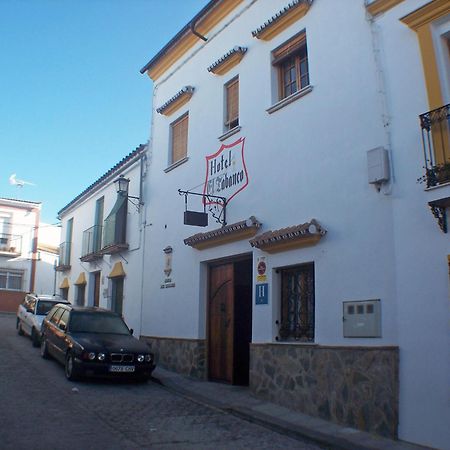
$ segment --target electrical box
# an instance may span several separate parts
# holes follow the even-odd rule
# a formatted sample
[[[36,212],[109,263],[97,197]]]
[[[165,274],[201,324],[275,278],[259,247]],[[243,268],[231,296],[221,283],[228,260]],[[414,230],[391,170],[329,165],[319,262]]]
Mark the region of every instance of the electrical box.
[[[381,304],[379,299],[374,300],[356,301],[347,301],[343,302],[343,331],[344,337],[381,337]]]
[[[368,170],[368,182],[371,184],[379,184],[388,181],[390,177],[389,168],[389,158],[387,150],[382,147],[377,147],[367,152]]]

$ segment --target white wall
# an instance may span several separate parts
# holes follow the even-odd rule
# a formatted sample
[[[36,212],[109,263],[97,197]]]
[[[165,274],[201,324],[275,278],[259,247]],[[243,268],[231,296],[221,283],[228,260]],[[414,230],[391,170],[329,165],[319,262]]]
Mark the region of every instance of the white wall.
[[[116,187],[113,182],[121,174],[130,179],[129,190],[129,195],[139,197],[140,163],[136,162],[125,170],[121,170],[109,177],[106,183],[92,191],[89,197],[80,202],[77,202],[62,215],[62,226],[61,241],[65,242],[66,238],[67,221],[73,218],[73,226],[70,271],[58,273],[57,290],[59,294],[59,285],[66,276],[69,280],[69,301],[75,304],[75,296],[76,288],[74,284],[81,272],[85,272],[87,283],[85,294],[85,303],[93,306],[93,282],[88,273],[101,271],[100,306],[106,308],[111,308],[111,289],[109,276],[116,262],[121,262],[126,274],[124,281],[123,316],[129,326],[138,332],[140,328],[141,288],[141,264],[142,260],[141,251],[142,247],[141,218],[140,213],[134,205],[128,203],[127,240],[129,249],[121,254],[106,255],[102,258],[93,262],[83,262],[79,260],[82,253],[82,243],[83,231],[95,225],[95,213],[96,201],[103,196],[104,200],[104,215],[103,220],[107,218],[117,199]]]
[[[380,17],[371,29],[363,3],[322,0],[314,2],[307,15],[269,42],[254,39],[250,33],[287,5],[285,0],[246,1],[236,12],[241,15],[215,36],[224,23],[208,34],[208,43],[201,43],[185,57],[155,83],[154,108],[161,106],[187,84],[196,87],[192,99],[168,118],[154,112],[150,173],[146,186],[148,202],[144,281],[144,335],[155,336],[205,338],[206,261],[253,252],[247,240],[200,251],[184,246],[183,238],[205,230],[183,225],[184,199],[178,195],[177,188],[202,192],[205,175],[205,157],[216,152],[222,143],[217,139],[223,132],[223,85],[238,74],[240,82],[240,133],[228,138],[227,144],[245,136],[245,156],[250,184],[231,201],[227,209],[228,224],[254,216],[263,223],[262,232],[299,224],[315,218],[328,232],[317,246],[270,255],[255,250],[254,256],[267,255],[270,292],[269,304],[253,307],[253,342],[274,342],[280,290],[275,268],[315,261],[315,343],[327,345],[399,345],[400,351],[400,438],[444,448],[450,440],[448,429],[450,414],[447,393],[450,376],[448,318],[448,279],[446,255],[450,253],[448,235],[441,232],[427,207],[422,185],[416,183],[423,166],[418,115],[428,109],[417,39],[414,33],[398,20],[426,2],[407,0]],[[270,62],[270,52],[300,30],[306,29],[312,92],[270,115],[266,111],[274,102],[272,92],[275,77]],[[342,304],[344,300],[381,299],[382,338],[345,339],[342,330]],[[189,110],[188,161],[167,173],[170,123]],[[366,151],[382,145],[390,151],[394,180],[379,192],[368,183]],[[206,68],[236,45],[249,48],[240,64],[221,77],[207,72]],[[160,289],[165,277],[163,247],[173,246],[173,288]],[[381,51],[377,67],[374,46]],[[207,230],[219,227],[211,219]],[[191,209],[202,209],[192,199]]]

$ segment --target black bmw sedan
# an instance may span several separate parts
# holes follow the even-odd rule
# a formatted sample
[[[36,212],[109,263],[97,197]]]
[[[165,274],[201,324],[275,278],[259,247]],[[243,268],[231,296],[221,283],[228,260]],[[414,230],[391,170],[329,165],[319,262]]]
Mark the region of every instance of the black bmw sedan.
[[[155,367],[153,354],[145,343],[133,337],[132,332],[119,315],[111,311],[94,307],[85,307],[62,304],[57,304],[52,308],[43,321],[41,331],[41,345],[40,352],[43,359],[51,356],[64,365],[66,378],[70,380],[76,380],[83,376],[132,376],[139,380],[144,381],[149,379]]]

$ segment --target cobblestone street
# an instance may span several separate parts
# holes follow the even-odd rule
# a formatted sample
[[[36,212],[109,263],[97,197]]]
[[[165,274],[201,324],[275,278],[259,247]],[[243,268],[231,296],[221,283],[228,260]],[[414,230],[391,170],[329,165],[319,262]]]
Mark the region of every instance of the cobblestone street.
[[[156,383],[140,384],[106,381],[87,381],[72,383],[65,380],[63,368],[53,360],[45,361],[39,356],[39,349],[33,348],[28,338],[16,335],[14,315],[0,314],[0,402],[1,449],[66,449],[229,449],[319,449],[316,445],[291,438],[175,394]]]

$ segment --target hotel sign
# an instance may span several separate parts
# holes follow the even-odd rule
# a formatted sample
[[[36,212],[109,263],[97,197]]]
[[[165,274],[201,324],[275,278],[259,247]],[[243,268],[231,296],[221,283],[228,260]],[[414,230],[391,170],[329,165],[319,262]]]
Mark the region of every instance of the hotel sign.
[[[226,197],[227,203],[240,192],[247,187],[249,180],[244,158],[244,148],[245,138],[241,138],[229,145],[222,144],[219,150],[215,153],[206,157],[206,177],[203,192],[204,195],[212,195]],[[209,199],[205,197],[204,201],[206,205],[218,203],[213,199]]]

